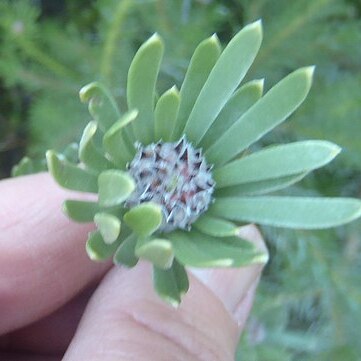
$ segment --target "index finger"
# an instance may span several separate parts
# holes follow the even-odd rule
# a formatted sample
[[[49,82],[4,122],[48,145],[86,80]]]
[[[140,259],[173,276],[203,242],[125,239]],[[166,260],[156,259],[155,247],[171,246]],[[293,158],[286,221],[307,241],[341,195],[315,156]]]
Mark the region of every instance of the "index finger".
[[[102,275],[110,264],[97,264],[90,261],[85,253],[85,244],[87,233],[94,227],[88,224],[80,225],[69,221],[61,211],[61,205],[65,198],[69,197],[69,193],[61,189],[56,185],[47,173],[0,181],[0,318],[0,334],[10,331],[28,324],[50,313],[60,307],[91,282]]]

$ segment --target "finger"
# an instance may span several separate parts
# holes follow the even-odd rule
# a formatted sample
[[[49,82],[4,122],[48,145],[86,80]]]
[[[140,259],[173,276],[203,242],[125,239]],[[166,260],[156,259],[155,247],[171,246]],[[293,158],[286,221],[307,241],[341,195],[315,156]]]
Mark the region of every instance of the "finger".
[[[226,308],[234,317],[238,321],[240,329],[243,329],[249,311],[245,305],[251,304],[250,300],[253,300],[253,296],[258,280],[260,274],[265,264],[259,263],[240,268],[235,273],[235,269],[192,269],[192,273],[205,284],[223,301]],[[267,253],[267,249],[260,233],[256,227],[252,225],[248,225],[241,228],[239,232],[239,236],[246,240],[250,241],[255,244],[260,251]],[[248,300],[244,299],[248,296]]]
[[[212,271],[212,276],[200,280],[190,274],[191,287],[178,310],[168,306],[155,295],[151,284],[150,265],[141,264],[131,270],[115,269],[110,271],[90,301],[71,345],[64,357],[64,361],[82,360],[105,361],[117,359],[169,360],[169,355],[172,355],[172,360],[206,361],[221,360],[234,360],[234,355],[239,335],[239,323],[244,322],[251,307],[253,293],[262,267],[247,267],[232,270],[223,274],[223,280],[218,276],[217,271]],[[231,290],[216,291],[224,282],[239,288],[239,293]],[[245,287],[241,276],[248,273],[252,274],[254,282],[249,282]],[[236,312],[239,308],[243,308],[242,312]],[[234,310],[233,305],[237,306]]]
[[[95,291],[95,286],[91,286],[65,305],[48,316],[27,326],[0,337],[0,349],[9,352],[15,352],[50,354],[64,354],[74,335],[76,329],[91,295]]]
[[[0,334],[21,327],[45,316],[64,304],[88,284],[101,275],[109,266],[105,264],[95,264],[89,260],[84,249],[87,231],[91,230],[92,225],[79,225],[68,220],[61,212],[62,201],[69,196],[69,192],[60,189],[53,181],[48,174],[38,174],[0,182],[0,192],[1,196],[0,212]]]

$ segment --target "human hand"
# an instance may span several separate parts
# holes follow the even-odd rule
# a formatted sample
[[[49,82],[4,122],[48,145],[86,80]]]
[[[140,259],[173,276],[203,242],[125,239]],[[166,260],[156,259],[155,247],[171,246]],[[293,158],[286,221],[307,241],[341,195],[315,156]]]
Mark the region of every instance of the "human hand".
[[[153,360],[222,361],[233,360],[240,333],[243,329],[253,301],[254,294],[263,265],[253,265],[237,269],[192,270],[190,277],[190,290],[177,310],[166,304],[154,293],[151,282],[151,267],[146,263],[141,262],[133,269],[115,267],[109,263],[95,263],[89,260],[84,249],[87,232],[92,230],[93,224],[79,225],[68,220],[61,212],[61,204],[70,193],[58,188],[47,174],[39,174],[0,182],[0,336],[0,360],[9,361],[68,361]],[[262,249],[266,249],[262,239],[255,226],[248,226],[241,229],[242,237],[255,243]]]

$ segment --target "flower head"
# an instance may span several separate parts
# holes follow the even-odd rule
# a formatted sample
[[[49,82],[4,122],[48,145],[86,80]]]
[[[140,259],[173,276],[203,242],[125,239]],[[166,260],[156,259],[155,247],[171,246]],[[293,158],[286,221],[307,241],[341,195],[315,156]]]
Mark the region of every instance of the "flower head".
[[[163,42],[156,33],[140,47],[133,60],[128,73],[127,95],[128,111],[121,112],[111,94],[102,84],[95,82],[84,87],[80,93],[81,100],[89,103],[89,111],[93,118],[84,130],[78,151],[79,163],[73,163],[65,156],[49,150],[47,157],[49,170],[60,185],[71,189],[98,194],[98,201],[67,200],[64,205],[65,212],[73,219],[80,222],[95,222],[97,229],[89,235],[86,248],[89,256],[96,261],[113,257],[114,263],[131,267],[141,258],[153,263],[155,289],[165,299],[176,306],[188,288],[188,279],[184,267],[234,267],[259,262],[266,262],[267,256],[250,243],[238,237],[239,226],[247,222],[283,227],[311,229],[341,225],[361,216],[361,202],[354,199],[285,197],[277,195],[265,195],[282,189],[300,180],[313,170],[330,162],[341,151],[337,145],[321,140],[305,141],[273,146],[248,155],[245,150],[283,121],[303,102],[311,86],[313,66],[295,70],[262,96],[263,81],[257,80],[242,84],[242,80],[257,54],[262,40],[261,22],[257,21],[243,28],[222,51],[215,34],[197,47],[191,60],[180,91],[173,87],[165,92],[157,99],[155,89],[163,51]]]
[[[136,183],[136,188],[125,203],[126,207],[131,208],[144,202],[153,202],[161,206],[163,215],[163,222],[159,228],[159,232],[168,232],[178,229],[191,229],[191,225],[207,210],[212,200],[212,194],[214,190],[214,182],[212,178],[211,169],[207,164],[200,149],[195,150],[189,142],[183,137],[178,142],[170,143],[157,142],[146,146],[137,145],[137,153],[127,168]]]

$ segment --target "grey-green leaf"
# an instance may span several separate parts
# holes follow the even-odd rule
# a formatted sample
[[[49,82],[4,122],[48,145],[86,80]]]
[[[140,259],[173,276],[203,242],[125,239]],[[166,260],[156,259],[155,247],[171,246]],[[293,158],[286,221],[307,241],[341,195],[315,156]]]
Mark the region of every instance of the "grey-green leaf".
[[[135,184],[133,179],[128,173],[118,170],[109,170],[102,172],[99,176],[98,180],[99,188],[99,202],[100,206],[109,207],[115,206],[120,204],[125,201],[134,190],[135,188]]]
[[[85,86],[81,89],[79,94],[82,102],[89,102],[89,112],[97,122],[101,130],[106,131],[120,116],[120,112],[115,100],[108,89],[102,84],[98,82],[94,82]]]
[[[128,109],[139,109],[139,115],[137,119],[133,124],[133,129],[137,140],[144,144],[148,144],[152,142],[154,138],[154,104],[156,83],[164,48],[162,40],[156,33],[151,38],[146,41],[139,49],[135,55],[129,69],[127,88],[127,93]]]
[[[195,267],[237,267],[255,263],[265,263],[268,259],[268,255],[260,250],[253,244],[238,237],[233,237],[217,238],[192,230],[192,233],[176,231],[169,234],[169,238],[171,238],[175,252],[176,259],[182,264]]]
[[[239,227],[234,224],[233,223],[220,218],[214,217],[204,214],[191,226],[194,227],[201,232],[215,237],[228,237],[237,235]]]
[[[178,112],[180,102],[180,98],[179,93],[176,87],[174,86],[163,94],[159,99],[156,105],[155,112],[155,141],[164,140],[162,141],[167,142],[171,140],[171,136],[174,128]]]
[[[98,189],[97,179],[97,175],[95,172],[81,168],[76,165],[71,163],[65,159],[62,155],[58,154],[53,151],[48,151],[46,154],[48,168],[50,172],[59,185],[63,187],[68,189],[80,191],[85,192],[97,193]]]
[[[157,267],[163,269],[169,269],[172,265],[174,257],[174,253],[172,245],[170,241],[166,239],[157,238],[149,239],[145,238],[141,238],[137,240],[136,251],[136,255],[140,258],[145,259],[149,261]]]
[[[158,229],[162,223],[163,216],[162,215],[162,211],[160,206],[154,203],[150,202],[146,202],[139,205],[131,209],[125,214],[123,218],[126,224],[140,237],[146,237],[150,235]]]
[[[247,83],[242,86],[236,91],[225,105],[211,126],[206,133],[200,144],[203,149],[207,149],[218,140],[221,134],[223,134],[225,130],[232,126],[234,122],[240,118],[242,114],[246,112],[254,103],[260,99],[263,93],[263,89],[264,79],[259,80],[254,80]]]
[[[352,221],[361,216],[361,201],[349,198],[319,198],[297,197],[259,196],[261,197],[218,198],[209,210],[210,214],[235,221],[243,221],[281,227],[301,229],[320,229],[338,226]]]
[[[340,152],[341,148],[331,142],[314,140],[296,142],[284,145],[278,145],[267,148],[229,163],[222,167],[216,168],[213,172],[213,176],[218,188],[226,187],[246,183],[255,182],[307,172],[309,172],[330,162]]]
[[[177,260],[174,260],[172,265],[170,269],[164,270],[157,267],[153,267],[153,280],[154,288],[161,298],[175,307],[179,305],[182,296],[188,291],[189,287],[189,282],[187,274],[184,266],[180,264]]]
[[[130,268],[135,266],[138,262],[138,258],[135,254],[135,250],[137,239],[136,235],[133,233],[127,237],[120,245],[116,251],[114,255],[113,260],[114,264],[119,265],[123,265]]]
[[[98,203],[89,201],[71,200],[66,200],[63,204],[63,209],[66,215],[73,220],[79,222],[83,223],[93,222],[93,219],[96,213],[99,212],[99,207]]]
[[[306,173],[302,173],[289,176],[281,177],[273,179],[269,179],[261,181],[246,183],[236,186],[228,187],[224,188],[216,189],[215,194],[215,198],[222,197],[229,197],[251,195],[259,195],[263,194],[277,191],[285,188],[299,181],[305,177],[308,173],[304,172]]]
[[[110,162],[105,158],[101,151],[97,149],[94,143],[94,137],[96,133],[97,129],[97,123],[94,121],[90,121],[84,130],[82,137],[80,141],[78,150],[79,154],[79,159],[88,167],[95,170],[105,170],[111,166]]]
[[[103,146],[109,157],[112,162],[120,168],[124,168],[127,162],[128,162],[133,158],[135,154],[135,150],[134,146],[130,143],[125,132],[129,124],[135,120],[138,114],[138,110],[131,110],[123,115],[117,122],[116,121],[105,134],[103,138]]]
[[[191,142],[196,146],[202,138],[235,90],[245,75],[256,56],[261,44],[262,38],[262,28],[260,20],[245,27],[237,34],[233,38],[224,50],[218,60],[211,72],[198,97],[191,112],[185,127],[185,133]]]
[[[180,104],[179,111],[175,127],[173,132],[172,139],[174,141],[178,140],[182,136],[185,125],[198,96],[202,88],[221,53],[221,47],[218,38],[215,34],[201,42],[196,49],[190,61],[180,92]]]
[[[106,244],[111,244],[116,241],[120,233],[121,227],[121,223],[119,219],[115,216],[111,214],[103,212],[95,214],[94,221],[103,239]]]
[[[86,251],[90,259],[96,261],[102,261],[107,259],[111,257],[114,253],[119,245],[120,240],[111,244],[105,243],[99,231],[95,231],[90,233],[86,244]]]
[[[304,68],[300,68],[283,79],[270,90],[233,124],[229,129],[225,130],[222,136],[205,152],[208,162],[215,164],[221,165],[232,159],[250,145],[258,140],[268,132],[287,118],[305,99],[309,91],[311,86],[314,67],[308,67]]]

